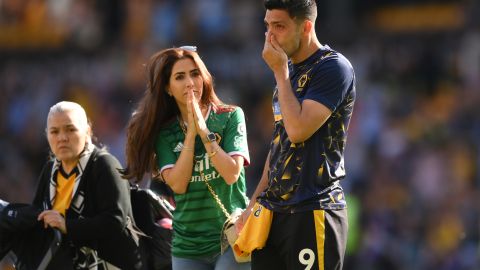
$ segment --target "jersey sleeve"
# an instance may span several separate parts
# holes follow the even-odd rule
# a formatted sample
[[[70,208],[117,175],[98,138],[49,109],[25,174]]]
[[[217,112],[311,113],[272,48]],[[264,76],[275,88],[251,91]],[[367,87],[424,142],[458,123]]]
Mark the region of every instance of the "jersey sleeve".
[[[250,163],[250,160],[247,139],[247,135],[246,128],[245,119],[243,110],[238,106],[232,113],[232,114],[226,125],[225,133],[224,135],[223,150],[231,156],[239,155],[244,158],[244,167]]]
[[[351,87],[354,77],[353,68],[348,60],[344,57],[340,55],[334,55],[320,63],[313,71],[312,80],[310,83],[309,89],[304,98],[316,101],[324,105],[332,111],[334,111],[341,103]]]
[[[156,154],[157,164],[160,169],[160,173],[161,172],[166,169],[173,167],[176,162],[177,158],[173,151],[173,149],[171,149],[171,145],[167,142],[165,134],[160,133],[160,134],[157,139],[156,144]]]

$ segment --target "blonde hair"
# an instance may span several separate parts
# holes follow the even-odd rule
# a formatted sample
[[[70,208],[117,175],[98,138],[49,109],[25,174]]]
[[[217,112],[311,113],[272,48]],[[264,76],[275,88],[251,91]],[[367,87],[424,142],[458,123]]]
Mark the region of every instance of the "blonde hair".
[[[80,124],[79,128],[84,129],[88,136],[87,142],[92,144],[92,137],[91,126],[87,117],[86,111],[84,109],[80,104],[74,102],[66,101],[62,101],[57,103],[51,107],[50,108],[47,118],[47,127],[48,125],[48,119],[54,115],[54,114],[68,112],[66,111],[71,111],[75,113]]]

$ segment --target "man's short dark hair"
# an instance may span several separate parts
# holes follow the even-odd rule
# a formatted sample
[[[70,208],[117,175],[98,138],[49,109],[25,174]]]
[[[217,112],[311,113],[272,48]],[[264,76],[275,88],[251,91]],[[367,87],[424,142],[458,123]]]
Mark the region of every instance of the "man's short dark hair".
[[[317,14],[317,8],[315,0],[265,0],[264,5],[267,10],[279,9],[287,11],[287,12],[292,19],[297,19],[302,20],[307,19],[315,22]]]

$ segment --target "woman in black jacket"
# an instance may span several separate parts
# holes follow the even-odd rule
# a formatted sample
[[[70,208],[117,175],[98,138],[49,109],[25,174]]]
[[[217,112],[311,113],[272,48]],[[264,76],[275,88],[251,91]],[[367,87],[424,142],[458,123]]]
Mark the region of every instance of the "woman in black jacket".
[[[62,245],[50,264],[49,269],[67,269],[71,267],[75,269],[137,269],[142,268],[138,251],[138,240],[134,231],[128,181],[122,179],[118,170],[121,166],[117,159],[105,150],[97,148],[92,142],[92,131],[84,109],[77,103],[62,101],[51,107],[48,115],[46,133],[53,158],[43,167],[33,204],[43,209],[37,219],[43,223],[45,228],[50,227],[60,230],[63,235]],[[71,257],[72,265],[67,268],[64,264],[65,258]]]

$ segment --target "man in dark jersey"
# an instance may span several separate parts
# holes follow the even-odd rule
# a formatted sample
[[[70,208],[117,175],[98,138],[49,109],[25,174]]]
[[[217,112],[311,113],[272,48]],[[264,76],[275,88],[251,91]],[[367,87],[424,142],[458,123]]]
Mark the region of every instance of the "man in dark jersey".
[[[317,8],[314,0],[265,0],[266,13],[264,21],[266,26],[265,41],[262,56],[274,74],[276,85],[273,95],[274,132],[263,174],[250,203],[248,210],[257,202],[274,214],[265,247],[252,251],[252,269],[319,269],[323,270],[342,269],[348,228],[346,202],[340,182],[345,176],[344,155],[348,127],[352,114],[356,94],[354,72],[350,63],[345,57],[328,46],[320,44],[316,36],[314,23],[317,15]],[[247,210],[242,217],[244,219],[249,215]]]

